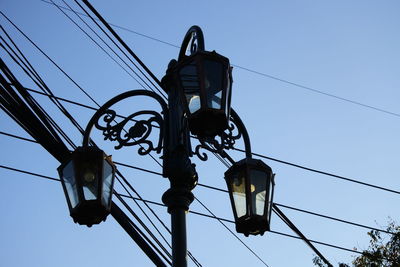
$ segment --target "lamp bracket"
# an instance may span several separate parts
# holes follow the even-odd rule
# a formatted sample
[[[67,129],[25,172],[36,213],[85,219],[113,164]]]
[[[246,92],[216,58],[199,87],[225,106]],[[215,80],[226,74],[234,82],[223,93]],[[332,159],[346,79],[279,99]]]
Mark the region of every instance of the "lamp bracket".
[[[161,115],[155,111],[145,110],[134,113],[124,118],[121,122],[117,123],[116,120],[117,115],[115,111],[108,109],[102,114],[98,114],[98,119],[95,123],[96,128],[103,131],[104,139],[105,140],[115,141],[119,143],[113,148],[119,149],[125,146],[141,145],[137,153],[141,155],[145,155],[153,151],[160,153],[162,149],[162,140],[161,136],[155,146],[148,138],[154,127],[159,128],[161,134],[163,130],[163,119]],[[137,120],[134,118],[144,115],[150,116],[147,120],[143,119]],[[134,123],[130,128],[128,125]]]
[[[93,127],[95,127],[103,132],[104,139],[118,142],[114,149],[119,149],[125,146],[132,146],[139,145],[138,154],[143,155],[149,154],[152,150],[157,153],[161,153],[163,146],[163,141],[165,134],[165,125],[168,125],[168,107],[164,100],[157,94],[146,90],[132,90],[121,94],[111,99],[98,109],[89,122],[86,128],[84,135],[83,146],[88,146],[90,133]],[[162,108],[162,112],[161,114],[155,111],[149,110],[138,111],[124,118],[121,122],[117,122],[115,118],[119,117],[115,111],[109,108],[113,105],[127,98],[136,96],[147,96],[156,100]],[[154,127],[159,129],[158,141],[154,144],[149,138]]]
[[[204,161],[208,160],[208,156],[202,149],[206,150],[212,153],[217,153],[224,157],[224,150],[234,149],[237,140],[243,138],[244,143],[245,145],[246,157],[251,158],[251,147],[249,137],[246,129],[243,123],[237,113],[231,108],[231,113],[229,119],[229,125],[227,129],[220,135],[215,137],[199,137],[198,140],[200,144],[197,145],[192,153],[197,156],[200,160]]]

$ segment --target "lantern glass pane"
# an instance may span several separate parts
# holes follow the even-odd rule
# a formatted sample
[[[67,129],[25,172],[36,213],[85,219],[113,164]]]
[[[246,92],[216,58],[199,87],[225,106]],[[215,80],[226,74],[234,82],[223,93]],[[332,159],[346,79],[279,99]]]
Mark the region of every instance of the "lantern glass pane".
[[[245,179],[242,173],[238,173],[240,174],[234,174],[234,176],[231,182],[232,182],[231,186],[232,190],[232,194],[234,202],[236,213],[238,218],[239,218],[247,214],[246,202],[245,185]]]
[[[260,216],[264,215],[266,199],[267,180],[266,173],[259,170],[250,170],[250,184],[251,182],[250,189],[251,193],[252,209],[253,214],[260,215]]]
[[[98,174],[96,170],[94,162],[89,163],[91,164],[86,164],[83,168],[82,177],[83,191],[85,200],[93,200],[97,199],[98,191]]]
[[[70,204],[71,204],[71,208],[75,208],[77,205],[79,201],[78,196],[77,187],[74,169],[74,165],[72,159],[64,168],[62,171],[62,176],[69,200]]]
[[[224,79],[223,70],[223,65],[219,62],[212,61],[208,60],[205,60],[204,63],[205,83],[205,87],[207,99],[207,107],[214,109],[221,109],[221,102],[223,86],[223,77]]]
[[[185,66],[180,69],[179,74],[181,82],[188,105],[190,113],[193,113],[200,109],[201,104],[200,99],[200,84],[197,69],[195,62],[193,62]]]
[[[108,161],[104,160],[103,169],[103,186],[102,199],[102,203],[106,206],[108,206],[110,202],[111,196],[112,185],[113,177],[113,168],[112,166]]]
[[[273,184],[273,177],[271,177],[269,185],[269,187],[268,192],[269,190],[268,197],[268,205],[267,203],[268,207],[267,206],[268,210],[267,213],[269,217],[271,212],[270,208],[271,209],[272,208],[273,194],[274,185]]]

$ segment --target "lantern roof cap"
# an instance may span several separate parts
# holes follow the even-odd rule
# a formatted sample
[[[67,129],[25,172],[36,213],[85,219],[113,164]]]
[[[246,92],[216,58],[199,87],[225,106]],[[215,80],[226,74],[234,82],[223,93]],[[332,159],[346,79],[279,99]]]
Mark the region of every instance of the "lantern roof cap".
[[[267,172],[271,172],[272,174],[272,169],[265,163],[262,160],[250,158],[246,158],[234,163],[225,173],[225,175],[229,174],[229,173],[241,170],[245,168],[249,168],[263,170]]]

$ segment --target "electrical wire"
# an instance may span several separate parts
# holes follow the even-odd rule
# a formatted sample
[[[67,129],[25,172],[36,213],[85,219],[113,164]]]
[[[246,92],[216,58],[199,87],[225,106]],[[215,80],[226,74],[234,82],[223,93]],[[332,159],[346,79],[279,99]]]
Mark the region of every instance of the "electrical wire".
[[[142,87],[144,88],[144,85],[135,77],[123,66],[113,57],[107,52],[103,46],[102,46],[88,33],[74,20],[67,14],[57,5],[51,0],[56,7],[76,26],[93,42],[111,59],[120,67],[130,76]],[[115,51],[109,46],[107,42],[105,42],[103,38],[96,33],[81,17],[74,12],[78,17],[106,46],[124,63],[140,80],[148,86],[145,81],[141,78],[141,76],[137,74],[135,70],[126,63]],[[65,1],[63,1],[65,4],[69,6]]]
[[[132,214],[136,219],[139,222],[158,244],[160,247],[165,249],[159,242],[157,238],[155,238],[146,226],[133,212]],[[60,159],[56,156],[60,156],[61,151],[65,151],[68,152],[68,149],[64,148],[65,149],[59,149],[58,150],[56,146],[53,147],[59,152],[51,154],[56,157],[59,161],[63,161],[61,160],[66,157],[62,155]],[[32,79],[36,81],[35,78],[41,77],[39,76],[32,77],[31,73],[28,72],[32,70],[32,69],[29,70],[25,69],[26,65],[22,66],[23,65],[19,64],[20,66],[28,76]],[[51,92],[41,79],[40,80],[37,84],[37,85],[43,89],[44,86],[49,91],[46,93],[52,94]],[[15,79],[11,79],[10,82],[14,84],[18,84],[18,81]],[[82,132],[84,131],[83,130],[77,123],[73,124]],[[25,127],[24,127],[29,133],[29,129],[34,129],[38,127],[32,128],[33,126]],[[13,119],[13,114],[16,114],[17,111],[11,111],[9,114]],[[10,87],[9,83],[2,82],[2,85]],[[73,120],[72,116],[68,116],[68,114],[65,114],[67,110],[62,110],[62,111],[67,117],[71,117]],[[41,134],[37,135],[32,135],[36,138],[40,138]],[[148,238],[144,235],[142,233],[142,237],[143,237],[149,242]],[[33,121],[30,119],[26,119],[23,121],[29,122]],[[19,62],[13,57],[14,60],[17,64],[21,62]],[[46,142],[44,141],[40,143],[43,144],[48,143],[48,141]],[[41,108],[39,104],[35,102],[36,105]],[[24,112],[24,114],[31,114],[28,112]],[[62,105],[60,105],[59,108],[63,109]],[[72,143],[71,145],[74,147],[77,147]],[[9,77],[11,77],[11,74],[8,74]],[[49,127],[48,127],[49,130],[53,128]],[[10,45],[7,47],[11,49]],[[22,85],[18,87],[22,88]],[[8,91],[12,92],[12,89]],[[54,98],[50,100],[54,101]],[[24,91],[23,93],[27,92],[28,91]],[[150,244],[154,247],[151,242]],[[12,56],[10,52],[9,54],[11,56]],[[7,75],[7,72],[4,73]],[[3,37],[2,40],[4,41]],[[29,66],[31,66],[30,63]]]
[[[374,230],[385,233],[394,235],[395,233],[382,229],[350,221],[318,213],[307,210],[294,207],[274,202],[275,205],[288,209],[315,216],[351,225],[363,228],[370,230]],[[129,164],[114,161],[114,164],[125,167],[160,176],[162,176],[162,173],[142,168]],[[4,132],[0,130],[0,134],[25,141],[36,143],[38,143],[37,141],[19,136]],[[228,193],[228,190],[215,187],[200,183],[197,184],[197,185],[208,189],[225,193]]]
[[[319,258],[321,258],[323,262],[329,266],[327,267],[333,267],[333,266],[319,251],[312,243],[309,239],[305,237],[302,233],[290,220],[275,204],[272,204],[272,206],[274,213],[292,229],[312,250],[316,253]]]
[[[272,75],[235,64],[231,64],[232,66],[257,75],[277,81],[315,93],[329,97],[352,104],[369,109],[390,115],[400,117],[400,113],[393,112],[385,109],[380,108],[357,101],[353,100],[329,93],[307,86],[294,82]],[[108,23],[112,26],[123,30],[143,37],[175,48],[180,48],[180,46],[151,36],[146,34],[141,33],[125,27],[110,23]],[[72,12],[74,10],[63,7],[60,7]],[[44,0],[39,0],[45,3],[52,4]]]
[[[393,193],[400,194],[400,191],[391,189],[377,185],[372,184],[363,182],[355,179],[339,175],[316,169],[304,166],[286,161],[267,156],[257,153],[252,153],[252,155],[273,161],[290,166],[308,171],[335,178],[354,183],[373,188]],[[96,108],[92,107],[76,102],[63,98],[55,96],[51,96],[59,100],[85,108],[94,110],[98,110]],[[40,94],[50,96],[48,95],[40,92],[29,88],[25,88],[32,92]],[[243,149],[234,148],[232,149],[240,152],[245,153]],[[160,174],[159,172],[153,172],[156,174]],[[216,188],[215,188],[217,190],[221,190]],[[120,116],[123,118],[125,117]],[[120,163],[122,165],[124,164]]]
[[[340,179],[370,187],[390,192],[400,194],[400,191],[395,190],[363,182],[357,180],[323,171],[318,170],[282,160],[256,153],[252,153],[253,155],[287,165],[305,170]],[[64,71],[45,53],[27,36],[23,32],[6,16],[0,10],[0,14],[4,16],[25,38],[29,41],[48,59],[67,77],[83,92],[97,105],[100,106],[95,100]],[[76,102],[72,102],[68,100],[62,99],[60,100],[66,101],[70,103],[77,104]],[[245,151],[241,149],[233,148],[236,150],[244,153]],[[92,109],[94,108],[80,104],[78,105]],[[157,161],[160,166],[162,165]]]
[[[87,1],[83,1],[88,5],[89,3]],[[321,257],[323,258],[322,254]],[[94,12],[93,9],[92,12]],[[220,159],[222,162],[221,158]],[[54,2],[53,1],[53,3],[54,3]],[[120,42],[121,42],[121,41],[120,40]],[[201,202],[200,201],[200,203],[201,203]],[[292,229],[293,229],[293,228],[292,227]]]
[[[36,173],[4,165],[0,165],[0,168],[29,175],[49,180],[54,181],[60,182],[60,180],[49,176]],[[346,251],[353,253],[362,254],[362,252],[356,250],[343,247],[323,242],[315,240],[309,239],[310,242],[321,245],[341,250]],[[227,219],[202,213],[189,210],[189,213],[191,213],[204,217],[218,220],[223,221],[234,224],[235,222],[232,220]],[[301,239],[300,237],[272,230],[268,232],[275,234],[296,239]],[[164,204],[148,200],[141,199],[139,198],[135,198],[139,201],[142,201],[154,205],[166,207]],[[131,198],[129,195],[119,194],[122,197]]]
[[[312,172],[332,177],[354,183],[381,190],[397,194],[400,194],[400,191],[387,188],[369,183],[363,182],[358,180],[327,172],[307,167],[297,164],[282,160],[256,153],[252,153],[252,155],[262,158],[277,162],[283,164],[301,169]],[[244,153],[246,152],[242,149],[233,148],[233,150],[239,151]]]
[[[89,8],[92,12],[96,14],[96,15],[103,23],[107,28],[108,30],[112,32],[112,33],[119,41],[128,51],[129,53],[135,57],[135,59],[141,63],[141,62],[136,56],[130,49],[131,48],[127,47],[125,43],[120,38],[109,26],[105,21],[90,4],[86,1],[83,2],[89,7]],[[77,1],[75,1],[85,12],[89,17],[91,17],[94,22],[98,25],[100,29],[102,29],[95,21]],[[160,83],[156,78],[155,80],[160,86]],[[113,40],[103,31],[105,30],[101,30],[111,39],[109,40]],[[150,73],[151,76],[154,80],[154,78],[151,72]],[[54,4],[55,3],[51,0],[52,3]],[[83,30],[80,26],[79,28],[82,30]],[[67,17],[71,19],[69,16]],[[147,70],[147,66],[145,69]],[[161,95],[163,95],[160,91]],[[70,8],[69,4],[68,7]],[[92,38],[91,39],[94,41]],[[142,66],[143,67],[144,63]]]
[[[144,70],[151,78],[150,80],[147,76],[131,59],[123,50],[120,46],[116,44],[112,37],[107,33],[105,31],[77,0],[74,0],[79,6],[92,20],[99,28],[117,47],[128,59],[142,74],[153,86],[159,93],[162,96],[166,99],[168,98],[165,95],[151,80],[155,81],[159,87],[162,88],[161,83],[158,79],[148,68],[140,59],[122,39],[112,28],[107,22],[97,11],[88,1],[82,0],[83,2],[90,10],[102,23],[107,29],[118,41],[125,49],[135,60]]]
[[[54,99],[53,95],[54,96],[48,87],[44,84],[43,80],[41,80],[37,73],[35,72],[37,75],[35,78],[39,77],[40,81],[40,83],[34,82],[44,91],[43,86],[48,90],[47,95],[45,92],[44,94],[49,96],[54,103]],[[189,250],[188,254],[189,256],[197,266],[201,266],[200,264],[191,253]],[[73,123],[78,129],[82,134],[84,131],[78,124],[73,122]],[[60,105],[64,110],[62,110],[64,114],[68,117],[73,120],[72,116],[67,116],[69,115],[64,108]],[[29,74],[24,67],[19,64],[24,70],[28,76],[32,78],[34,81],[34,78],[30,75]],[[152,213],[156,216],[159,221],[161,221],[155,213],[153,210]],[[93,98],[91,98],[93,102],[94,102],[98,105],[96,101],[95,102]],[[143,210],[142,210],[146,217],[148,217],[144,212]],[[19,28],[18,30],[22,33],[23,33]],[[140,196],[136,191],[136,193],[140,198]],[[40,48],[36,45],[35,46],[36,48]],[[148,230],[149,234],[153,234],[149,231]],[[74,147],[75,147],[72,143],[71,145]],[[45,54],[42,50],[40,51]],[[49,60],[50,58],[46,55]],[[64,71],[62,72],[67,75]],[[16,26],[14,23],[13,25],[16,27]],[[25,34],[23,35],[26,37],[27,37]],[[55,63],[53,60],[52,62],[55,64]],[[62,70],[60,67],[59,69],[62,71]],[[149,206],[148,208],[151,210],[151,209]],[[77,85],[75,81],[74,83]],[[9,20],[10,22],[12,21],[10,20]],[[31,66],[30,63],[29,66]],[[71,80],[73,79],[71,78],[70,78]],[[159,230],[157,229],[156,229],[157,231]]]
[[[260,256],[243,241],[228,227],[223,223],[223,221],[218,218],[210,209],[197,198],[195,196],[195,199],[199,202],[201,206],[207,210],[211,215],[213,217],[218,220],[218,222],[234,236],[240,243],[244,246],[260,261],[266,266],[269,266]]]
[[[30,38],[14,23],[1,11],[0,10],[0,14],[21,34],[43,55],[59,70],[76,86],[93,102],[97,105],[100,106],[81,86],[72,79],[70,75],[69,75],[51,58],[39,47],[37,46],[35,42],[33,42],[31,38]]]

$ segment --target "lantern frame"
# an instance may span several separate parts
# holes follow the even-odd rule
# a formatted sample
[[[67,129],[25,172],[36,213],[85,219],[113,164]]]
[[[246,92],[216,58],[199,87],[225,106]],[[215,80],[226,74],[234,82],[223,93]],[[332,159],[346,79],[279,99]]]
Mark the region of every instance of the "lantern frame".
[[[250,234],[255,235],[263,235],[265,231],[270,231],[270,223],[275,182],[274,181],[274,175],[272,169],[266,164],[263,161],[250,158],[246,158],[233,164],[225,173],[225,178],[229,193],[232,209],[234,214],[236,229],[237,232],[242,233],[246,236]],[[261,172],[266,180],[265,183],[265,189],[264,206],[262,214],[263,215],[257,214],[257,201],[253,193],[256,190],[260,192],[263,191],[252,186],[252,179],[251,175],[254,175],[254,171]],[[235,182],[232,180],[241,175],[242,175],[244,184],[245,214],[241,216],[238,216],[232,184]]]
[[[213,137],[217,135],[221,135],[223,131],[227,129],[230,115],[232,80],[232,73],[229,59],[213,51],[211,52],[200,50],[189,56],[183,56],[171,70],[175,81],[175,85],[179,92],[184,110],[188,120],[189,129],[192,134],[202,137]],[[187,99],[188,91],[184,84],[188,80],[184,81],[184,75],[180,73],[184,68],[190,66],[194,66],[196,71],[195,76],[190,78],[195,80],[198,84],[198,88],[197,92],[200,99],[200,104],[197,110],[193,111],[190,110],[190,104]],[[210,86],[210,81],[207,76],[206,62],[218,64],[221,72],[216,76],[220,83],[216,89],[220,89],[221,93],[221,97],[218,101],[219,108],[212,108],[212,98],[217,97],[209,90],[213,90]],[[216,90],[214,93],[220,92]]]
[[[61,164],[58,170],[60,178],[71,216],[76,223],[90,227],[94,224],[98,224],[103,221],[105,221],[111,210],[111,203],[115,174],[115,167],[110,157],[106,155],[103,151],[96,147],[90,146],[79,147],[73,151],[69,159]],[[107,178],[108,187],[103,186],[106,181]],[[94,173],[84,171],[90,170]],[[68,167],[72,169],[67,170]]]

